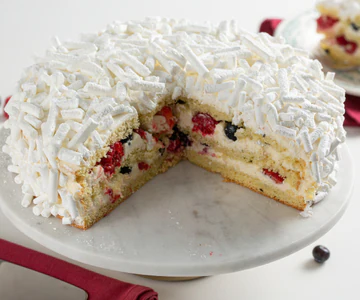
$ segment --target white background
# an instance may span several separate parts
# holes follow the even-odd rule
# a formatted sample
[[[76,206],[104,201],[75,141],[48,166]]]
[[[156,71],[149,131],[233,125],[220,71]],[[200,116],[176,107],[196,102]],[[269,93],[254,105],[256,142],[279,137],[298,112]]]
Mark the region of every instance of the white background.
[[[272,17],[289,18],[314,7],[315,0],[292,1],[288,0],[242,0],[200,1],[191,0],[123,1],[106,1],[102,0],[92,1],[20,1],[0,0],[0,96],[4,97],[10,94],[24,67],[32,63],[32,54],[42,54],[49,43],[49,36],[57,35],[61,40],[74,39],[81,32],[91,32],[104,28],[106,24],[114,20],[138,19],[150,15],[156,15],[180,18],[187,18],[197,21],[217,21],[234,18],[245,28],[252,31],[257,31],[260,23],[264,18]],[[315,243],[288,257],[268,265],[236,273],[212,277],[189,282],[175,283],[161,282],[83,265],[82,266],[125,281],[149,286],[159,292],[160,299],[182,300],[187,299],[231,299],[254,300],[275,299],[279,300],[316,299],[360,299],[359,273],[360,267],[360,223],[359,219],[360,203],[357,198],[360,194],[360,185],[356,185],[350,205],[342,220],[327,234]],[[29,239],[12,226],[0,211],[0,237],[61,258],[76,263],[50,251]],[[360,128],[348,128],[348,144],[354,158],[355,170],[360,168],[360,160],[357,156],[360,143]],[[313,262],[311,251],[316,244],[326,245],[331,251],[331,259],[321,266]]]

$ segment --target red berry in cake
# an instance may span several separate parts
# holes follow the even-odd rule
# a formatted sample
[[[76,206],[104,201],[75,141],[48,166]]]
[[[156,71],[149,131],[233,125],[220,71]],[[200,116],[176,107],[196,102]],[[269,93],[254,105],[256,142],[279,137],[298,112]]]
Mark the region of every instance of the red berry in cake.
[[[335,38],[337,39],[336,40],[339,45],[344,46],[347,44],[347,40],[346,40],[345,36],[339,36]]]
[[[143,162],[139,162],[138,165],[139,170],[145,170],[145,171],[149,169],[150,167],[147,163]]]
[[[123,156],[124,156],[124,151],[123,146],[121,142],[117,142],[110,146],[110,149],[106,155],[106,157],[103,157],[99,163],[96,165],[101,165],[104,169],[104,171],[107,176],[111,176],[115,173],[115,169],[121,165],[121,161]]]
[[[344,47],[345,52],[347,52],[349,54],[353,54],[357,49],[357,43],[350,41],[349,41],[344,37],[346,36],[340,36],[336,37],[337,44]]]
[[[9,117],[9,115],[5,112],[5,108],[9,101],[10,101],[11,97],[12,96],[10,96],[6,98],[4,103],[3,110],[4,108],[3,114],[4,112],[4,116],[7,120]]]
[[[192,119],[193,125],[194,123],[192,130],[194,132],[200,132],[203,136],[207,135],[211,135],[214,133],[216,125],[218,122],[214,119],[208,114],[204,113],[197,113]]]
[[[111,188],[107,188],[107,190],[105,192],[106,195],[110,195],[109,196],[111,203],[115,203],[116,201],[120,199],[120,195],[114,195],[113,190]]]
[[[325,246],[319,245],[314,248],[312,253],[314,258],[317,263],[323,263],[329,259],[330,255],[330,251]]]
[[[167,150],[170,152],[175,152],[173,153],[180,152],[182,148],[182,145],[180,139],[176,139],[174,140],[170,140],[169,146],[168,146]]]
[[[263,173],[267,176],[269,176],[276,184],[280,184],[283,183],[283,182],[285,178],[284,178],[278,173],[272,171],[268,169],[263,169]]]
[[[174,152],[174,153],[182,151],[184,148],[191,145],[191,141],[189,140],[188,135],[180,131],[176,125],[175,125],[173,129],[173,133],[170,137],[170,142],[167,149],[170,152]]]
[[[174,127],[175,123],[175,117],[173,115],[171,108],[168,106],[164,106],[161,110],[157,115],[161,115],[165,117],[167,123],[170,129],[170,130]]]
[[[176,118],[173,116],[172,109],[168,106],[164,106],[154,117],[152,121],[152,131],[159,134],[170,133],[176,122]]]
[[[317,20],[317,27],[319,31],[327,30],[333,27],[339,20],[339,19],[324,15],[321,15]]]
[[[139,128],[140,129],[136,129],[133,131],[140,135],[142,139],[146,139],[146,133],[143,129]]]

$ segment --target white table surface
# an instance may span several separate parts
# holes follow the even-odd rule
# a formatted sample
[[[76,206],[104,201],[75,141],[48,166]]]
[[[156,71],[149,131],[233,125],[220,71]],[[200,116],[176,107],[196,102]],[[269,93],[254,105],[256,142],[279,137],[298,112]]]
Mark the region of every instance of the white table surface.
[[[4,97],[11,93],[23,67],[32,63],[31,56],[35,53],[41,54],[48,45],[49,36],[57,35],[62,39],[76,38],[78,32],[91,32],[102,28],[112,20],[138,19],[150,15],[156,15],[203,20],[217,21],[234,18],[248,30],[256,31],[262,19],[269,17],[288,17],[312,8],[315,0],[290,1],[286,0],[216,1],[207,0],[199,1],[192,0],[124,1],[119,0],[115,1],[16,1],[0,0],[0,96]],[[132,275],[97,268],[81,264],[85,268],[128,282],[150,286],[159,293],[160,299],[205,299],[209,300],[222,299],[262,300],[267,299],[287,300],[308,299],[360,299],[360,289],[358,283],[360,233],[360,202],[356,200],[360,194],[360,185],[355,185],[351,202],[348,210],[340,221],[330,232],[313,244],[290,256],[270,264],[250,270],[187,282],[175,283],[155,281]],[[36,243],[20,232],[0,213],[0,238],[8,240],[71,262],[76,263],[49,250]],[[355,169],[360,169],[360,158],[358,154],[360,143],[360,128],[347,128],[348,134],[347,142],[354,159]],[[326,245],[331,250],[331,258],[323,266],[313,262],[311,251],[316,244]]]

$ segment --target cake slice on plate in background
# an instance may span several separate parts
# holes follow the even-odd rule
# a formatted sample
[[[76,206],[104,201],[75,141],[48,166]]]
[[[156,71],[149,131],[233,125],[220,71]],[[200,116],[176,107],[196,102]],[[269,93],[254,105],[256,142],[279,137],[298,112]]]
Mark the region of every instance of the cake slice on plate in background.
[[[336,62],[342,65],[352,67],[360,67],[360,0],[322,0],[317,3],[317,8],[321,15],[317,20],[317,31],[322,34],[324,34],[324,38],[321,41],[321,47],[326,53],[330,57]]]

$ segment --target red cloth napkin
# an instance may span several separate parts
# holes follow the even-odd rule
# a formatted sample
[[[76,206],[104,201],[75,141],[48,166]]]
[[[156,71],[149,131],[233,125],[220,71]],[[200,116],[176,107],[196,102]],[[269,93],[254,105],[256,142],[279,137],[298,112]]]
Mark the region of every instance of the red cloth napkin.
[[[20,246],[4,240],[0,239],[0,259],[28,268],[59,279],[82,289],[88,293],[88,300],[158,300],[158,294],[150,288],[123,282],[99,274],[45,254]]]
[[[360,97],[355,96],[347,94],[346,96],[345,107],[346,112],[345,113],[345,117],[344,126],[360,126]],[[283,20],[279,19],[266,19],[261,23],[259,31],[261,32],[265,32],[273,36],[277,27],[281,22]]]

